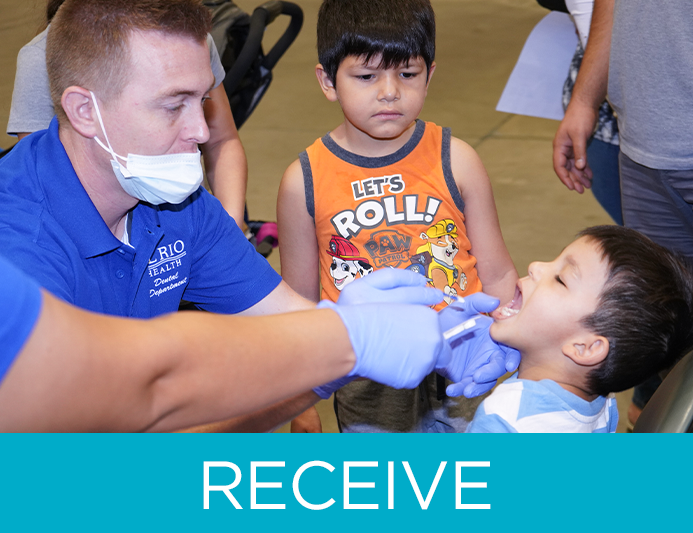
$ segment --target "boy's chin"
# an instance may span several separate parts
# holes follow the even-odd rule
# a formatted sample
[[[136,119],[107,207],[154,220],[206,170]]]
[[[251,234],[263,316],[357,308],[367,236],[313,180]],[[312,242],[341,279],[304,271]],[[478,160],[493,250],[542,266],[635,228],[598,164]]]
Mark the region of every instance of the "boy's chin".
[[[489,329],[489,333],[492,339],[497,342],[504,344],[508,346],[513,346],[512,341],[513,340],[509,330],[502,321],[495,321],[491,325]]]
[[[494,341],[500,342],[497,336],[498,336],[500,332],[502,335],[502,331],[498,330],[502,330],[502,326],[499,326],[499,323],[494,321],[489,328],[489,333],[491,337]]]

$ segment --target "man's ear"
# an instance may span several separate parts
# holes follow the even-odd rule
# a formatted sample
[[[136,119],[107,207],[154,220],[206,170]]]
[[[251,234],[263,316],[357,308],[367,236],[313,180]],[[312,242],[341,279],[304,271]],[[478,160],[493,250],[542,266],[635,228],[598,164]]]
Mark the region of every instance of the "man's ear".
[[[63,93],[61,99],[61,104],[69,122],[74,130],[86,138],[92,138],[101,132],[90,91],[78,86],[69,86]]]
[[[609,352],[609,342],[607,338],[590,332],[586,332],[571,340],[562,347],[563,354],[568,357],[577,364],[583,366],[594,366],[599,364],[604,361]]]
[[[335,87],[334,82],[326,72],[321,64],[316,65],[316,76],[321,88],[327,99],[331,102],[335,102],[338,100]]]
[[[429,70],[428,71],[428,76],[426,84],[426,93],[427,93],[430,82],[434,72],[436,68],[436,64],[435,61],[433,61]]]

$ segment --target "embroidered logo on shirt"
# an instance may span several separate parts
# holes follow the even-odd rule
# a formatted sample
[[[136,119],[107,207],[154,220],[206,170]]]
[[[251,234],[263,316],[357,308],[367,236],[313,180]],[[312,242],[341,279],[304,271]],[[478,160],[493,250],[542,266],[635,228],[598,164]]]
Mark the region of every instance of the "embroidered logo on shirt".
[[[150,297],[159,296],[162,294],[184,285],[188,283],[188,278],[179,279],[180,274],[177,269],[182,266],[182,258],[187,255],[184,242],[180,239],[172,243],[158,247],[149,261],[148,270],[149,277],[154,279],[154,288],[150,289]]]

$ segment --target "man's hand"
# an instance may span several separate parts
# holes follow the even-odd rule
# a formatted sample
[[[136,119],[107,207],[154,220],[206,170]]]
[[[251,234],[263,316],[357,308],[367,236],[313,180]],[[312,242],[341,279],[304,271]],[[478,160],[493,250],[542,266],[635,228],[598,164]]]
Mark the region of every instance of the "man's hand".
[[[593,174],[587,160],[587,145],[596,125],[599,111],[572,99],[568,107],[564,118],[561,122],[555,136],[553,143],[553,169],[561,181],[568,189],[583,193],[585,188],[590,188]]]
[[[448,365],[452,355],[449,345],[444,341],[438,318],[438,313],[423,305],[384,304],[340,305],[324,300],[318,304],[318,308],[329,308],[338,313],[347,330],[356,358],[355,366],[347,377],[364,377],[395,388],[415,388],[435,367]]]
[[[458,396],[463,395],[469,398],[476,397],[489,391],[496,385],[498,378],[509,372],[516,370],[520,362],[520,354],[517,350],[495,342],[490,336],[488,328],[494,320],[487,317],[481,317],[481,321],[486,324],[486,328],[474,331],[474,336],[466,341],[469,345],[469,355],[466,362],[465,376],[459,382],[449,385],[446,390],[448,396]],[[452,348],[454,353],[457,348]],[[465,343],[463,339],[461,347]]]
[[[489,329],[494,320],[478,313],[492,311],[498,306],[499,300],[482,293],[478,293],[462,298],[438,313],[441,328],[444,332],[471,318],[475,320],[474,326],[448,339],[452,350],[452,357],[446,365],[436,367],[437,371],[455,383],[447,387],[448,396],[457,396],[464,394],[467,398],[477,396],[491,389],[495,384],[497,379],[509,371],[515,370],[519,364],[520,356],[516,350],[497,343],[490,337]]]
[[[378,270],[349,284],[343,289],[337,302],[340,306],[370,303],[393,303],[416,304],[430,306],[436,305],[442,301],[444,296],[441,291],[427,286],[427,281],[422,275],[403,269],[388,269]]]
[[[425,278],[419,274],[404,269],[381,269],[355,281],[346,286],[341,293],[337,303],[341,307],[351,306],[370,303],[404,303],[431,306],[436,304],[443,300],[443,293],[439,290],[428,287]],[[352,374],[325,384],[312,390],[322,399],[326,399],[337,390],[359,376]],[[373,335],[380,335],[374,331]]]

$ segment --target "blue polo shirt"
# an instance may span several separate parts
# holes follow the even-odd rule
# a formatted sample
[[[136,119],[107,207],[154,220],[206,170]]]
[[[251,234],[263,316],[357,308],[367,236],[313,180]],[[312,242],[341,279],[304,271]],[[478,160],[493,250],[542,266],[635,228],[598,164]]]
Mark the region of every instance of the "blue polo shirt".
[[[114,315],[146,318],[177,310],[182,298],[210,311],[224,313],[238,313],[259,302],[277,286],[281,279],[262,256],[258,254],[218,201],[201,188],[181,204],[155,206],[141,202],[131,211],[130,246],[124,244],[111,233],[78,178],[58,136],[58,122],[54,117],[48,130],[36,132],[20,142],[0,163],[0,252],[56,296],[85,309]]]
[[[0,256],[0,382],[1,382],[32,330],[38,318],[42,300],[38,285]]]

